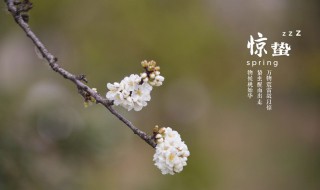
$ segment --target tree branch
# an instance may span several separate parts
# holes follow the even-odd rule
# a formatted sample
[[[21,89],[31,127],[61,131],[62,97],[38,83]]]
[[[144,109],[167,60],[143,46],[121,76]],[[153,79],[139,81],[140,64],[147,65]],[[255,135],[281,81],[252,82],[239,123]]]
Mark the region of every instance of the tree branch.
[[[77,76],[71,73],[64,69],[57,63],[58,59],[54,55],[49,52],[45,46],[34,33],[27,22],[28,19],[25,19],[25,15],[20,14],[23,12],[26,12],[31,9],[32,5],[28,0],[19,1],[19,2],[12,0],[5,0],[8,10],[12,15],[17,24],[21,27],[26,34],[32,41],[42,55],[47,61],[52,69],[53,70],[62,76],[66,79],[74,83],[78,89],[79,94],[83,96],[84,98],[89,95],[95,99],[97,104],[101,104],[105,107],[115,116],[133,131],[133,133],[137,135],[155,149],[156,144],[151,136],[147,135],[147,134],[136,127],[128,120],[116,111],[112,106],[113,102],[106,99],[92,89],[81,81],[86,81],[83,75]],[[28,6],[23,8],[17,8],[20,6]]]

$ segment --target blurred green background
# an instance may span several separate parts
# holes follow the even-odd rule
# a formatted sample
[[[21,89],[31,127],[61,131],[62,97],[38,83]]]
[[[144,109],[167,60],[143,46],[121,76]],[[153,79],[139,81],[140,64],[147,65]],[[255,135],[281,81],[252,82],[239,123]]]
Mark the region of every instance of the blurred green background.
[[[128,112],[121,108],[116,108],[141,129],[150,133],[155,125],[169,126],[180,132],[191,153],[188,164],[180,174],[164,176],[153,164],[152,157],[155,151],[135,135],[116,118],[100,105],[84,108],[82,98],[78,95],[75,86],[52,71],[44,61],[37,58],[33,45],[17,25],[6,10],[4,2],[0,4],[0,189],[47,190],[93,189],[140,190],[194,189],[205,190],[316,190],[320,189],[320,65],[319,24],[320,2],[316,0],[271,0],[267,1],[239,0],[182,0],[139,0],[55,1],[33,0],[34,6],[30,13],[30,25],[52,53],[58,57],[60,65],[76,74],[86,74],[91,87],[96,87],[101,94],[106,94],[106,83],[118,81],[132,73],[141,73],[141,60],[155,60],[161,67],[161,73],[166,78],[164,85],[152,91],[152,101],[140,112]],[[268,37],[268,43],[284,41],[291,45],[290,56],[276,58],[266,55],[264,60],[279,60],[278,68],[264,67],[273,70],[273,111],[266,111],[265,106],[257,106],[255,101],[247,98],[246,60],[263,60],[251,55],[246,47],[250,35],[257,37],[257,31]],[[282,37],[282,31],[302,30],[302,37]]]

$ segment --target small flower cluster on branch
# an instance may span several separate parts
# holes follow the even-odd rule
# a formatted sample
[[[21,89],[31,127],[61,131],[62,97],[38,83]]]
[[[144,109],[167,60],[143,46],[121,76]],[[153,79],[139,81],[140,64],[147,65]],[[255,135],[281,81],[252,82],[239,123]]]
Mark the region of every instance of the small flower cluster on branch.
[[[142,61],[141,64],[145,71],[139,75],[135,74],[131,74],[129,77],[125,77],[120,83],[116,82],[112,84],[108,82],[107,87],[109,90],[106,95],[107,99],[113,102],[114,105],[119,106],[119,105],[125,108],[129,111],[131,110],[140,111],[143,107],[147,105],[147,102],[151,100],[150,94],[154,86],[162,86],[164,79],[164,77],[160,75],[160,67],[156,65],[156,61]],[[156,166],[160,169],[162,174],[169,174],[173,175],[182,171],[183,167],[187,165],[187,159],[190,153],[186,144],[182,141],[180,136],[178,132],[173,130],[169,127],[163,128],[159,128],[157,125],[154,129],[154,134],[153,138],[156,143],[156,151],[153,157],[153,162],[154,160]]]
[[[141,64],[145,70],[145,72],[140,74],[140,76],[136,74],[132,74],[128,77],[125,77],[120,83],[116,82],[112,84],[110,83],[107,84],[107,87],[109,90],[106,95],[106,99],[113,101],[113,104],[117,106],[121,106],[125,108],[129,111],[132,110],[139,111],[148,104],[146,103],[151,100],[150,94],[154,86],[161,86],[164,80],[164,77],[160,75],[160,67],[156,65],[155,61],[146,62],[148,61],[143,61]]]
[[[156,137],[155,135],[157,145],[156,147],[156,151],[154,155],[153,160],[154,161],[156,166],[161,170],[162,174],[169,174],[173,175],[182,171],[184,166],[186,166],[187,157],[191,154],[190,153],[187,146],[181,139],[180,134],[176,131],[172,130],[170,127],[160,128],[158,131],[158,126],[156,126],[155,131]]]

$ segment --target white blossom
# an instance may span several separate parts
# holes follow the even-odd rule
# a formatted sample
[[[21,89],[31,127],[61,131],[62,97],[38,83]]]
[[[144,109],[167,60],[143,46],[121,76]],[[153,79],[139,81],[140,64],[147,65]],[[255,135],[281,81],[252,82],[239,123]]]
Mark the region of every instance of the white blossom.
[[[147,102],[151,100],[151,98],[150,94],[152,90],[152,85],[151,87],[148,83],[144,83],[140,85],[137,85],[135,89],[132,92],[131,96],[133,100],[134,104],[134,110],[136,111],[140,111],[142,108],[143,107],[147,105]]]
[[[125,108],[129,111],[133,109],[136,111],[140,111],[143,107],[147,105],[147,102],[151,100],[151,98],[150,94],[152,90],[152,86],[145,82],[141,83],[142,78],[138,75],[131,74],[129,77],[125,77],[120,83],[116,83],[112,84],[108,82],[107,87],[109,90],[106,95],[106,99],[113,101],[114,105],[119,105]]]
[[[116,82],[113,84],[109,83],[108,82],[107,87],[109,90],[106,95],[106,98],[110,100],[113,100],[114,105],[120,105],[124,100],[124,85],[122,84],[120,84]]]
[[[126,77],[121,81],[124,83],[126,91],[127,90],[128,91],[132,91],[138,86],[140,81],[141,81],[141,77],[138,75],[132,74],[128,77]]]
[[[147,74],[145,73],[141,73],[141,78],[143,79],[147,78]]]
[[[162,86],[164,79],[164,77],[160,75],[160,67],[156,65],[156,61],[142,61],[141,64],[145,71],[139,75],[135,74],[130,74],[132,75],[126,77],[119,83],[116,82],[112,84],[110,83],[107,84],[107,87],[109,90],[106,95],[107,100],[113,101],[113,105],[119,106],[119,105],[125,108],[129,111],[131,110],[140,111],[143,107],[147,105],[147,102],[151,100],[150,94],[152,90],[153,86]]]
[[[186,160],[187,162],[187,158],[190,154],[186,144],[182,141],[180,136],[178,132],[173,130],[169,127],[166,127],[161,135],[157,134],[156,137],[157,142],[156,151],[154,155],[153,160],[154,161],[156,166],[161,170],[162,174],[169,174],[173,175],[173,174],[181,172],[183,169],[183,167],[187,165]]]
[[[157,75],[154,80],[154,86],[161,86],[163,84],[164,78],[163,76],[159,75]]]

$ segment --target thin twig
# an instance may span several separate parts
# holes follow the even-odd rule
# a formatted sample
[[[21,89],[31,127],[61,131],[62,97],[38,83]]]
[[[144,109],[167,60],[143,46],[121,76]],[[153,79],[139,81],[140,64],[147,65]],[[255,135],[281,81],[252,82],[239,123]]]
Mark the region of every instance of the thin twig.
[[[83,96],[88,95],[92,97],[97,101],[95,102],[101,104],[104,106],[114,115],[121,121],[129,127],[133,132],[133,133],[137,135],[155,149],[156,144],[151,136],[147,135],[147,134],[136,127],[128,120],[120,114],[112,107],[113,103],[110,101],[104,98],[99,94],[83,83],[82,81],[86,81],[85,77],[80,77],[71,73],[64,69],[57,63],[58,59],[54,55],[49,52],[45,46],[34,33],[31,29],[28,23],[24,20],[22,14],[21,16],[21,11],[18,11],[17,7],[14,0],[5,0],[8,10],[12,15],[17,24],[21,27],[26,34],[32,41],[42,55],[48,62],[51,68],[56,72],[65,78],[73,82],[76,86],[78,90],[79,94]],[[29,0],[25,2],[30,3]],[[26,10],[29,11],[28,7]]]

